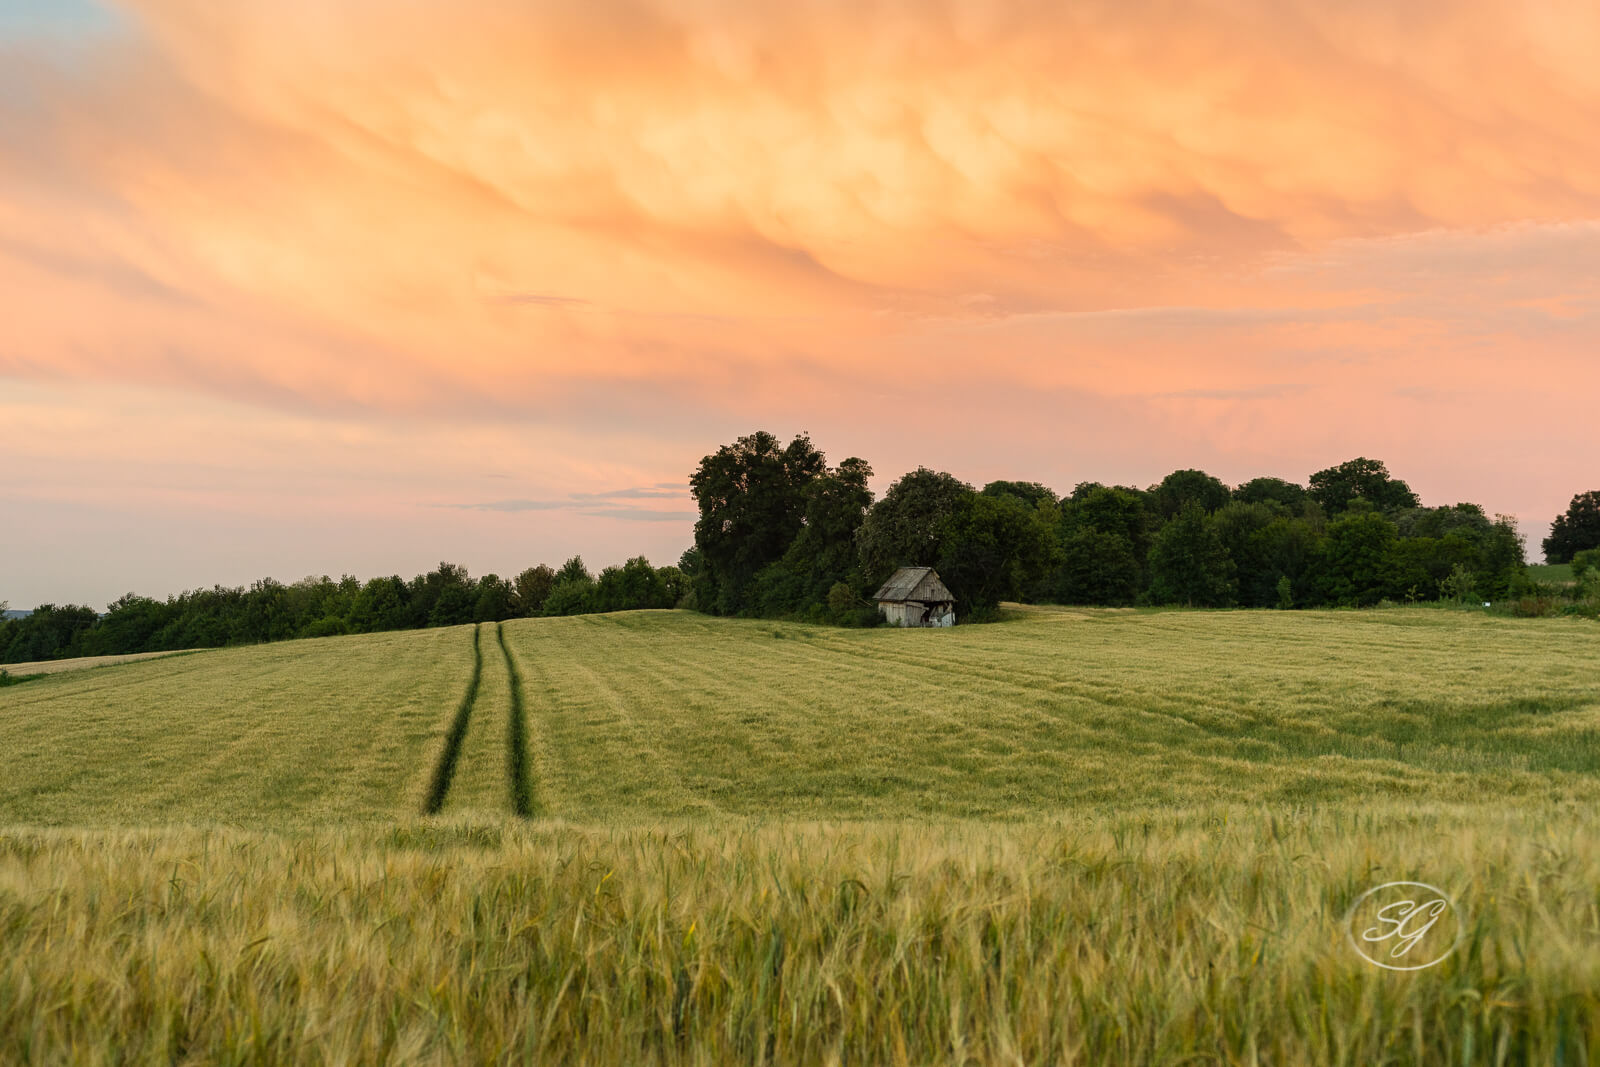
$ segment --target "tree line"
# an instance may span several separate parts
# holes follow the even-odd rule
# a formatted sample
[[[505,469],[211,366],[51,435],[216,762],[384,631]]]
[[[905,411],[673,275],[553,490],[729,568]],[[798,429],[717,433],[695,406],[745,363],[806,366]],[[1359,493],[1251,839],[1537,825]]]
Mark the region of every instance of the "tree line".
[[[338,580],[311,577],[289,584],[265,578],[246,587],[201,589],[160,600],[129,593],[110,605],[104,615],[82,605],[43,605],[27,617],[0,622],[0,663],[239,645],[279,640],[443,626],[526,617],[672,607],[684,596],[685,579],[677,567],[656,568],[640,556],[592,575],[578,556],[556,569],[540,564],[506,580],[492,573],[473,580],[464,567],[449,563],[406,581],[397,576],[374,578],[364,583],[347,575]]]
[[[1004,600],[1111,606],[1152,605],[1283,608],[1372,606],[1384,601],[1500,600],[1528,590],[1523,541],[1513,520],[1471,503],[1429,507],[1380,461],[1360,457],[1311,474],[1306,484],[1261,476],[1234,487],[1198,469],[1177,470],[1148,488],[1081,482],[1064,496],[1037,482],[994,481],[978,489],[950,474],[919,468],[900,477],[878,501],[868,488],[869,463],[853,457],[832,468],[805,433],[786,443],[759,431],[705,456],[690,483],[699,508],[694,547],[679,564],[689,581],[688,605],[713,614],[788,617],[850,625],[875,623],[871,593],[900,565],[933,565],[956,598],[959,618],[983,619]],[[1600,545],[1599,492],[1579,495],[1544,545],[1553,558]]]
[[[948,473],[918,467],[895,481],[880,500],[869,490],[870,464],[852,456],[833,468],[803,432],[786,444],[765,431],[742,437],[703,458],[689,482],[699,510],[692,546],[675,566],[655,567],[641,555],[593,576],[579,556],[556,568],[540,564],[506,580],[492,573],[477,579],[450,562],[415,578],[309,578],[288,585],[266,578],[246,587],[199,589],[161,600],[128,593],[101,614],[84,605],[44,605],[26,618],[0,621],[0,663],[235,645],[289,639],[645,608],[687,607],[711,614],[789,618],[846,625],[875,625],[880,619],[870,596],[899,565],[933,565],[956,598],[958,617],[969,622],[991,616],[1002,600],[1069,604],[1287,608],[1372,605],[1384,601],[1493,601],[1540,592],[1526,575],[1523,543],[1513,521],[1470,503],[1428,507],[1380,461],[1360,457],[1311,474],[1306,484],[1262,476],[1233,487],[1199,469],[1178,470],[1147,488],[1082,481],[1063,497],[1039,482],[993,481],[978,489]],[[1542,545],[1550,562],[1572,562],[1579,584],[1600,582],[1600,491],[1577,494]]]

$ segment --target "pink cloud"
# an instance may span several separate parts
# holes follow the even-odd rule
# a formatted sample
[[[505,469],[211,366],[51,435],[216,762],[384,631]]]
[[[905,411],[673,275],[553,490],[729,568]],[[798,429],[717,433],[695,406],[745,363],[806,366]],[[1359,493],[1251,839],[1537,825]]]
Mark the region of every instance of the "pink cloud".
[[[113,503],[142,488],[189,512],[254,506],[224,486],[230,471],[265,492],[287,525],[326,507],[393,519],[414,506],[537,499],[679,479],[715,444],[752,428],[808,429],[833,458],[862,453],[886,477],[925,462],[968,476],[1151,482],[1173,467],[1202,464],[1231,479],[1266,471],[1294,477],[1358,453],[1380,455],[1431,499],[1471,498],[1540,522],[1585,487],[1599,432],[1569,413],[1596,386],[1600,148],[1583,133],[1600,125],[1599,18],[1588,4],[1246,2],[1159,12],[1128,4],[564,4],[138,0],[123,29],[70,56],[9,45],[0,74],[0,376],[6,440],[51,477],[6,473],[0,485],[38,501]],[[445,525],[467,544],[518,528],[549,557],[589,537],[626,552],[628,536],[687,544],[687,527],[643,534],[621,516],[562,514],[559,536],[528,513],[459,509],[412,520]],[[485,467],[528,477],[514,492],[487,492],[473,480]],[[91,424],[80,445],[34,439],[62,420]],[[125,465],[114,485],[95,479],[97,455]],[[887,411],[916,411],[928,428],[907,432]]]

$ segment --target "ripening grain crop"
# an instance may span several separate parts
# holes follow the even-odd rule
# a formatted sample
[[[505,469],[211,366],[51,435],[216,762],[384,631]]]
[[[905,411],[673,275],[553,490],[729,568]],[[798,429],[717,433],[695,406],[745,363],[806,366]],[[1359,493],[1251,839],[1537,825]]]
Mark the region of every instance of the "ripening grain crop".
[[[1600,1051],[1600,834],[1570,807],[1497,811],[1384,803],[1373,808],[1293,813],[1217,811],[1148,816],[1084,815],[1053,823],[663,823],[654,827],[590,828],[562,824],[434,822],[280,835],[238,829],[0,832],[0,1063],[70,1058],[85,1063],[249,1062],[706,1064],[741,1063],[1595,1063]],[[1342,912],[1373,880],[1422,875],[1449,890],[1467,918],[1467,937],[1443,964],[1411,975],[1382,971],[1355,957],[1341,935]]]

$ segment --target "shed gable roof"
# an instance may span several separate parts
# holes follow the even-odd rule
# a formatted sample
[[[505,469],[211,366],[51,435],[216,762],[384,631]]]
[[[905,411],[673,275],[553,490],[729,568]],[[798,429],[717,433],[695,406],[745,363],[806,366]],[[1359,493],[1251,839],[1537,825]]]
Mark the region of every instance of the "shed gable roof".
[[[931,567],[902,567],[893,574],[876,593],[874,599],[880,601],[903,601],[936,602],[953,601],[953,596]]]

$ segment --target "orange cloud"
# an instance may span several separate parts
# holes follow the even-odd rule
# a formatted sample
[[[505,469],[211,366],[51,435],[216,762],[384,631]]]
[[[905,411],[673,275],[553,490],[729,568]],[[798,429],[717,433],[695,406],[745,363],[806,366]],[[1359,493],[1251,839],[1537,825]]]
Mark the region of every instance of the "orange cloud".
[[[758,425],[809,427],[831,452],[868,454],[887,475],[923,461],[983,476],[1152,480],[1174,466],[1207,461],[1226,477],[1270,469],[1293,477],[1358,452],[1380,452],[1416,483],[1537,516],[1562,504],[1585,475],[1565,458],[1600,441],[1533,415],[1594,387],[1599,200],[1600,14],[1588,3],[1219,0],[1180,8],[1131,3],[752,4],[718,0],[595,3],[129,0],[125,28],[69,54],[13,42],[0,57],[0,383],[52,383],[124,433],[121,447],[163,471],[173,434],[216,432],[193,408],[207,401],[259,408],[264,454],[306,466],[334,427],[408,425],[435,444],[440,470],[461,470],[495,449],[541,467],[524,497],[472,492],[442,503],[561,499],[599,477],[624,487],[680,477],[715,442]],[[165,434],[89,390],[155,390],[183,414]],[[339,477],[374,469],[403,496],[406,468],[375,448]],[[947,429],[909,439],[881,413],[908,407]],[[254,463],[249,445],[226,442],[217,463]],[[1521,449],[1523,475],[1500,474],[1505,448]]]

